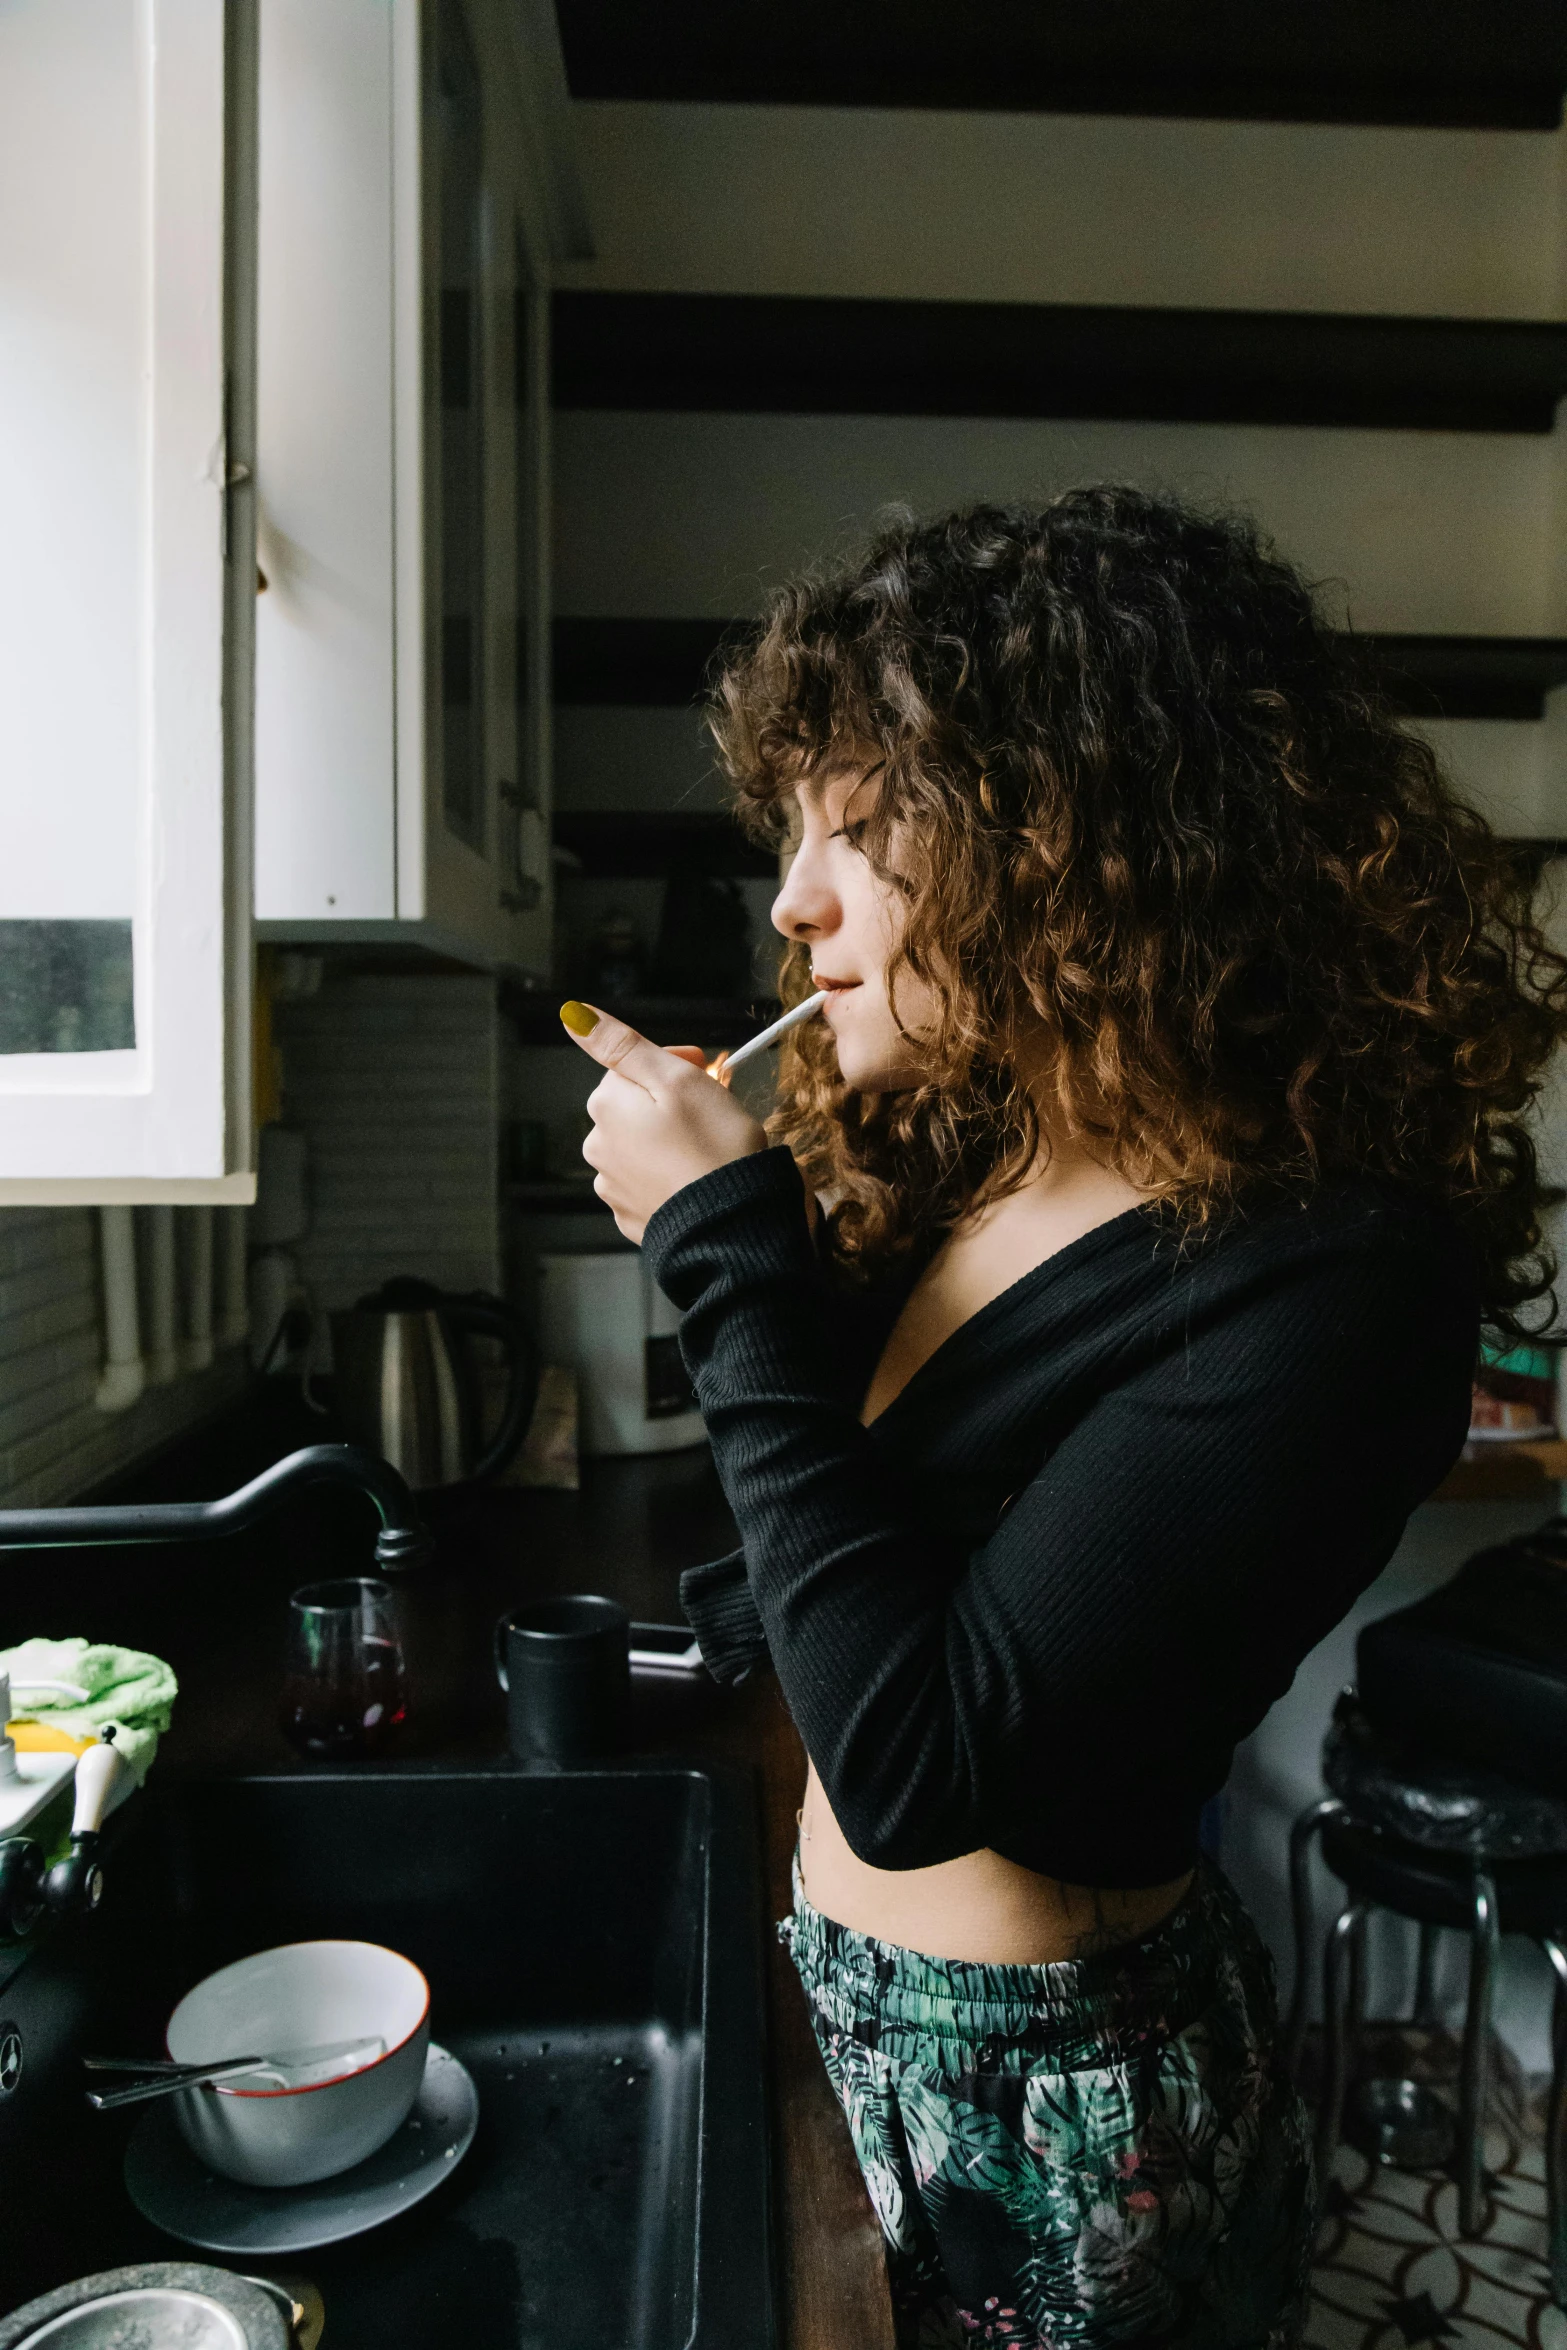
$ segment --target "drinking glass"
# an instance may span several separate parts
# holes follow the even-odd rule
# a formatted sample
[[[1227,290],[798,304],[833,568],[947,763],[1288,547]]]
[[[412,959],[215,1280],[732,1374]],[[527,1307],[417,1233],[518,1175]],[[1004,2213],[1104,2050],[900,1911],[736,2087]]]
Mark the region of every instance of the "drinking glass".
[[[382,1751],[394,1738],[408,1711],[404,1658],[392,1613],[392,1593],[387,1583],[369,1578],[344,1578],[302,1587],[291,1596],[289,1643],[281,1722],[290,1742],[311,1757],[338,1759],[367,1757]]]

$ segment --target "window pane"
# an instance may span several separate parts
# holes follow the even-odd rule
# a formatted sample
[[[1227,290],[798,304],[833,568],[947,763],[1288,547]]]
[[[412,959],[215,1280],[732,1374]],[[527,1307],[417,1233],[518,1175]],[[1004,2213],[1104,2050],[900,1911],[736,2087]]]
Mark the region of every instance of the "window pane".
[[[0,920],[0,1055],[134,1050],[135,1044],[132,923],[127,919]]]

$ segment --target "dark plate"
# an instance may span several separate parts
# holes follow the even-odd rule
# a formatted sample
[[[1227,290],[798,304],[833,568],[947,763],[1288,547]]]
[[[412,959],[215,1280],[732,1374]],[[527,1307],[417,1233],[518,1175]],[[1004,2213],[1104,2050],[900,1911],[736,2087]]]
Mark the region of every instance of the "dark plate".
[[[125,2187],[142,2214],[167,2233],[209,2251],[263,2258],[312,2249],[365,2233],[408,2210],[445,2181],[471,2146],[478,2123],[478,2095],[470,2073],[450,2052],[432,2042],[418,2096],[405,2122],[376,2153],[344,2173],[297,2188],[267,2189],[244,2185],[208,2171],[187,2145],[166,2100],[159,2100],[138,2124],[125,2158]]]

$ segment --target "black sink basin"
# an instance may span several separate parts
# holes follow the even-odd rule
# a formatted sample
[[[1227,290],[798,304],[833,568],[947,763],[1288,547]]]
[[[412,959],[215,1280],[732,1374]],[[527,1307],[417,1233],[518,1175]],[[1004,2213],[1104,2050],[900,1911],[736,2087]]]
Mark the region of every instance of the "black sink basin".
[[[480,2090],[480,2126],[471,2153],[425,2204],[365,2236],[280,2263],[318,2286],[326,2305],[326,2350],[576,2350],[765,2350],[772,2338],[758,1858],[750,1787],[742,1776],[705,1769],[633,1766],[547,1775],[506,1770],[322,1772],[151,1790],[128,1807],[106,1863],[110,1889],[99,1917],[58,1933],[0,1987],[0,2067],[12,2026],[24,2050],[19,2086],[0,2100],[0,2311],[78,2274],[174,2250],[130,2205],[119,2176],[132,2115],[96,2116],[84,2105],[81,2050],[156,2053],[174,1999],[210,1968],[260,1946],[323,1935],[371,1938],[407,1953],[430,1978],[433,2035],[467,2064]]]

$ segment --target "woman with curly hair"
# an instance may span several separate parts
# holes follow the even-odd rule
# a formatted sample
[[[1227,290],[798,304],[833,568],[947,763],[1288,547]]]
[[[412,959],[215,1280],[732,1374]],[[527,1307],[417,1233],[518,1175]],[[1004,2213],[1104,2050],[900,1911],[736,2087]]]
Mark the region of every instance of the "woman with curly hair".
[[[595,1184],[685,1316],[681,1340],[743,1548],[686,1576],[682,1596],[712,1672],[733,1681],[770,1657],[809,1758],[789,1941],[884,2235],[900,2341],[1246,2349],[1289,2341],[1300,2320],[1311,2234],[1311,2162],[1300,2105],[1277,2060],[1271,1969],[1248,1918],[1198,1842],[1199,1812],[1299,1663],[1378,1573],[1463,1444],[1481,1320],[1506,1333],[1550,1285],[1527,1110],[1567,1017],[1567,968],[1536,929],[1524,878],[1377,695],[1300,580],[1246,525],[1127,488],[1090,488],[1033,511],[988,507],[886,530],[855,565],[785,589],[718,678],[711,723],[743,809],[795,851],[773,918],[788,942],[784,995],[829,990],[824,1014],[788,1038],[767,1130],[700,1067],[573,1003],[562,1016],[607,1073],[592,1097]]]

